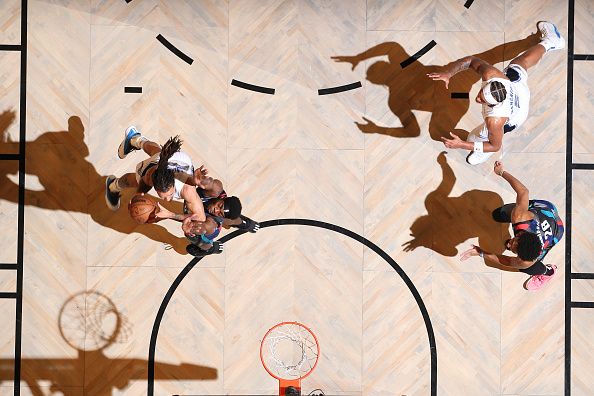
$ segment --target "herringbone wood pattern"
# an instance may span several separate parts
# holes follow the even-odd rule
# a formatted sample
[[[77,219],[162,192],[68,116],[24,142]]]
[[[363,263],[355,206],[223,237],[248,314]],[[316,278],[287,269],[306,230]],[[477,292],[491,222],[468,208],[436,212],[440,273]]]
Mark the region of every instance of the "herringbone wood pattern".
[[[439,139],[453,129],[469,131],[481,122],[479,106],[473,102],[480,84],[470,71],[457,75],[447,91],[441,82],[430,82],[424,74],[465,55],[476,54],[500,68],[528,46],[537,20],[553,20],[567,34],[567,6],[561,2],[477,1],[467,10],[462,1],[296,0],[189,1],[29,0],[25,278],[23,317],[23,394],[106,395],[145,395],[149,338],[158,307],[177,274],[190,261],[178,222],[137,225],[127,215],[125,207],[132,192],[124,194],[119,212],[108,211],[103,196],[105,175],[129,173],[146,155],[138,151],[119,161],[115,153],[126,126],[136,125],[146,136],[161,143],[179,133],[196,166],[205,163],[211,174],[222,180],[228,193],[241,197],[245,214],[255,219],[310,218],[339,225],[368,238],[395,259],[412,280],[428,308],[437,342],[439,395],[563,394],[563,240],[547,257],[546,262],[560,266],[556,277],[544,290],[530,294],[521,287],[527,276],[494,268],[477,258],[461,262],[458,255],[473,243],[501,253],[510,229],[492,222],[489,211],[516,198],[508,184],[492,173],[492,162],[472,168],[465,163],[465,151],[445,150]],[[322,351],[317,369],[303,384],[307,392],[319,386],[328,394],[426,395],[429,391],[429,347],[423,319],[412,295],[392,268],[362,244],[332,231],[303,226],[281,226],[242,236],[227,243],[223,254],[201,260],[177,289],[160,326],[156,357],[156,394],[276,393],[277,383],[262,369],[257,350],[262,336],[270,326],[285,320],[302,320],[317,333]],[[532,95],[530,116],[522,128],[507,135],[501,155],[507,169],[529,186],[531,197],[551,200],[564,213],[566,50],[549,53],[528,73]],[[574,271],[590,272],[592,179],[587,170],[574,172]],[[18,53],[1,53],[0,125],[3,135],[1,153],[14,152],[18,133]],[[574,159],[592,163],[589,123],[591,65],[582,63],[575,68]],[[586,309],[573,316],[572,391],[586,395],[592,387],[589,333],[591,314]],[[16,169],[13,164],[2,164],[0,262],[14,260],[16,241],[10,231],[16,220]],[[587,2],[576,2],[576,52],[588,52],[592,13]],[[19,2],[10,1],[0,20],[2,44],[17,43]],[[363,89],[319,97],[317,89],[362,81]],[[229,85],[231,78],[276,89],[275,95],[260,94]],[[593,300],[591,281],[574,281],[574,300]],[[192,66],[182,61],[155,39],[159,33],[194,60]],[[399,64],[434,39],[438,45],[404,70]],[[97,306],[90,292],[72,306],[65,303],[86,290],[102,296],[113,305]],[[12,358],[12,339],[1,336],[0,359]],[[13,306],[1,304],[1,317],[14,317]],[[0,286],[12,290],[15,278],[3,275]],[[142,86],[143,94],[124,94],[124,86]],[[0,394],[13,391],[1,371]],[[468,92],[470,100],[450,98],[450,92]],[[70,328],[60,321],[69,307]],[[14,331],[3,324],[3,335]],[[337,63],[331,56],[349,57]]]
[[[2,3],[2,12],[0,16],[0,44],[20,44],[21,12],[21,0],[4,0]]]

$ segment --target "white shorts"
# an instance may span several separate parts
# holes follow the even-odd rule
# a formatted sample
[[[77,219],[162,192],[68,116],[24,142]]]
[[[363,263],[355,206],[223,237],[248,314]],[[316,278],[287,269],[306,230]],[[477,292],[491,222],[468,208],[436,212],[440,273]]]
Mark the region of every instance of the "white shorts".
[[[509,78],[512,83],[517,84],[524,84],[527,88],[528,76],[527,71],[521,66],[517,64],[510,63],[507,67],[503,69],[503,73]]]
[[[176,165],[184,169],[177,169],[175,173],[185,173],[189,175],[194,175],[194,168],[191,159],[188,154],[182,151],[178,151],[172,155],[168,162],[171,165]],[[141,179],[147,171],[150,168],[157,165],[160,156],[160,152],[137,164],[136,169],[136,179],[139,183]]]

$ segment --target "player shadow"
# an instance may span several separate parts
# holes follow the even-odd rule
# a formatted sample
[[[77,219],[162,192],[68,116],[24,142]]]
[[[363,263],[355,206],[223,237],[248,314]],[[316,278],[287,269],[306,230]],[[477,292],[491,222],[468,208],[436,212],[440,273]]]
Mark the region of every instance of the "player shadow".
[[[439,186],[426,197],[425,206],[428,214],[417,218],[410,228],[412,239],[404,244],[404,251],[411,251],[421,246],[430,249],[443,256],[454,257],[459,253],[457,246],[471,238],[478,237],[478,244],[485,250],[498,254],[504,251],[504,241],[510,237],[507,224],[498,223],[493,220],[491,214],[494,209],[503,205],[503,199],[495,192],[474,189],[464,192],[460,197],[450,197],[456,180],[455,174],[447,162],[445,151],[437,156],[437,161],[442,170],[442,180]],[[486,264],[500,269],[505,269],[489,262]]]
[[[111,358],[104,352],[115,344],[125,344],[131,340],[132,329],[126,317],[119,311],[108,297],[96,291],[91,290],[73,295],[62,307],[58,321],[60,333],[64,341],[77,352],[77,356],[72,358],[47,358],[39,359],[21,358],[21,381],[26,383],[32,395],[39,396],[46,394],[45,388],[49,385],[51,394],[59,393],[65,396],[77,396],[81,394],[99,396],[110,396],[115,393],[119,394],[134,381],[147,380],[148,361],[141,359]],[[209,367],[185,363],[179,365],[155,362],[155,379],[169,381],[192,380],[216,380],[218,376],[217,369]],[[0,385],[13,382],[14,359],[0,359]]]
[[[413,110],[430,112],[429,133],[432,140],[439,141],[441,137],[450,137],[448,132],[454,132],[465,140],[469,132],[455,127],[466,113],[473,98],[465,99],[452,98],[451,93],[469,93],[472,87],[480,78],[473,70],[467,70],[459,73],[450,80],[448,91],[442,81],[434,81],[427,77],[428,73],[436,72],[442,66],[434,65],[424,65],[419,59],[402,68],[401,63],[411,57],[398,42],[384,42],[373,47],[360,54],[353,56],[334,56],[335,61],[352,63],[354,69],[360,62],[380,56],[387,56],[388,61],[380,60],[371,64],[366,72],[366,78],[370,83],[387,87],[389,93],[388,106],[391,112],[399,119],[402,126],[397,127],[381,126],[363,116],[364,122],[355,122],[362,133],[375,133],[400,138],[410,138],[420,136],[421,129]],[[511,60],[538,42],[539,37],[536,33],[526,38],[497,46],[487,51],[473,55],[493,65],[500,62]]]
[[[78,115],[68,118],[68,129],[63,131],[49,131],[40,135],[34,140],[26,142],[26,173],[37,177],[43,189],[36,189],[26,185],[24,205],[47,209],[88,214],[96,223],[123,234],[139,233],[152,240],[171,245],[179,254],[186,254],[185,247],[188,241],[183,237],[175,237],[163,226],[156,224],[146,224],[140,225],[134,222],[127,213],[127,203],[133,191],[126,191],[122,197],[122,207],[116,212],[111,211],[106,205],[104,200],[105,176],[99,174],[92,163],[88,161],[89,150],[84,141],[84,127]],[[18,204],[18,161],[0,161],[0,199]],[[15,111],[4,111],[0,116],[0,153],[18,153],[18,143],[12,142],[7,133],[7,128],[15,119]]]

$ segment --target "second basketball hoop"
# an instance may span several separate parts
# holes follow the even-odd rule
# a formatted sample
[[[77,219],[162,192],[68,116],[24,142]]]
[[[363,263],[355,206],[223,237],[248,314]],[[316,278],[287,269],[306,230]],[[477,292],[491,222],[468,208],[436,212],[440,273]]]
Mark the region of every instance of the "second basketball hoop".
[[[299,395],[301,390],[301,380],[308,376],[316,367],[320,351],[318,341],[314,333],[306,326],[298,322],[282,322],[269,329],[262,340],[260,350],[260,356],[263,366],[270,375],[279,380],[279,396]]]

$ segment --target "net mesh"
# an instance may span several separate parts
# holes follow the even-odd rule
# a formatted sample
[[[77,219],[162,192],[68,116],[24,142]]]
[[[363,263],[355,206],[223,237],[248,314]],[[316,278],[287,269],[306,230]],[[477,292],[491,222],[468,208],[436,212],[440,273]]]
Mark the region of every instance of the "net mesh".
[[[318,358],[319,352],[319,347],[313,333],[303,325],[296,323],[286,323],[272,329],[267,335],[262,344],[262,362],[267,368],[279,378],[288,379],[297,379],[305,377],[314,368]]]

